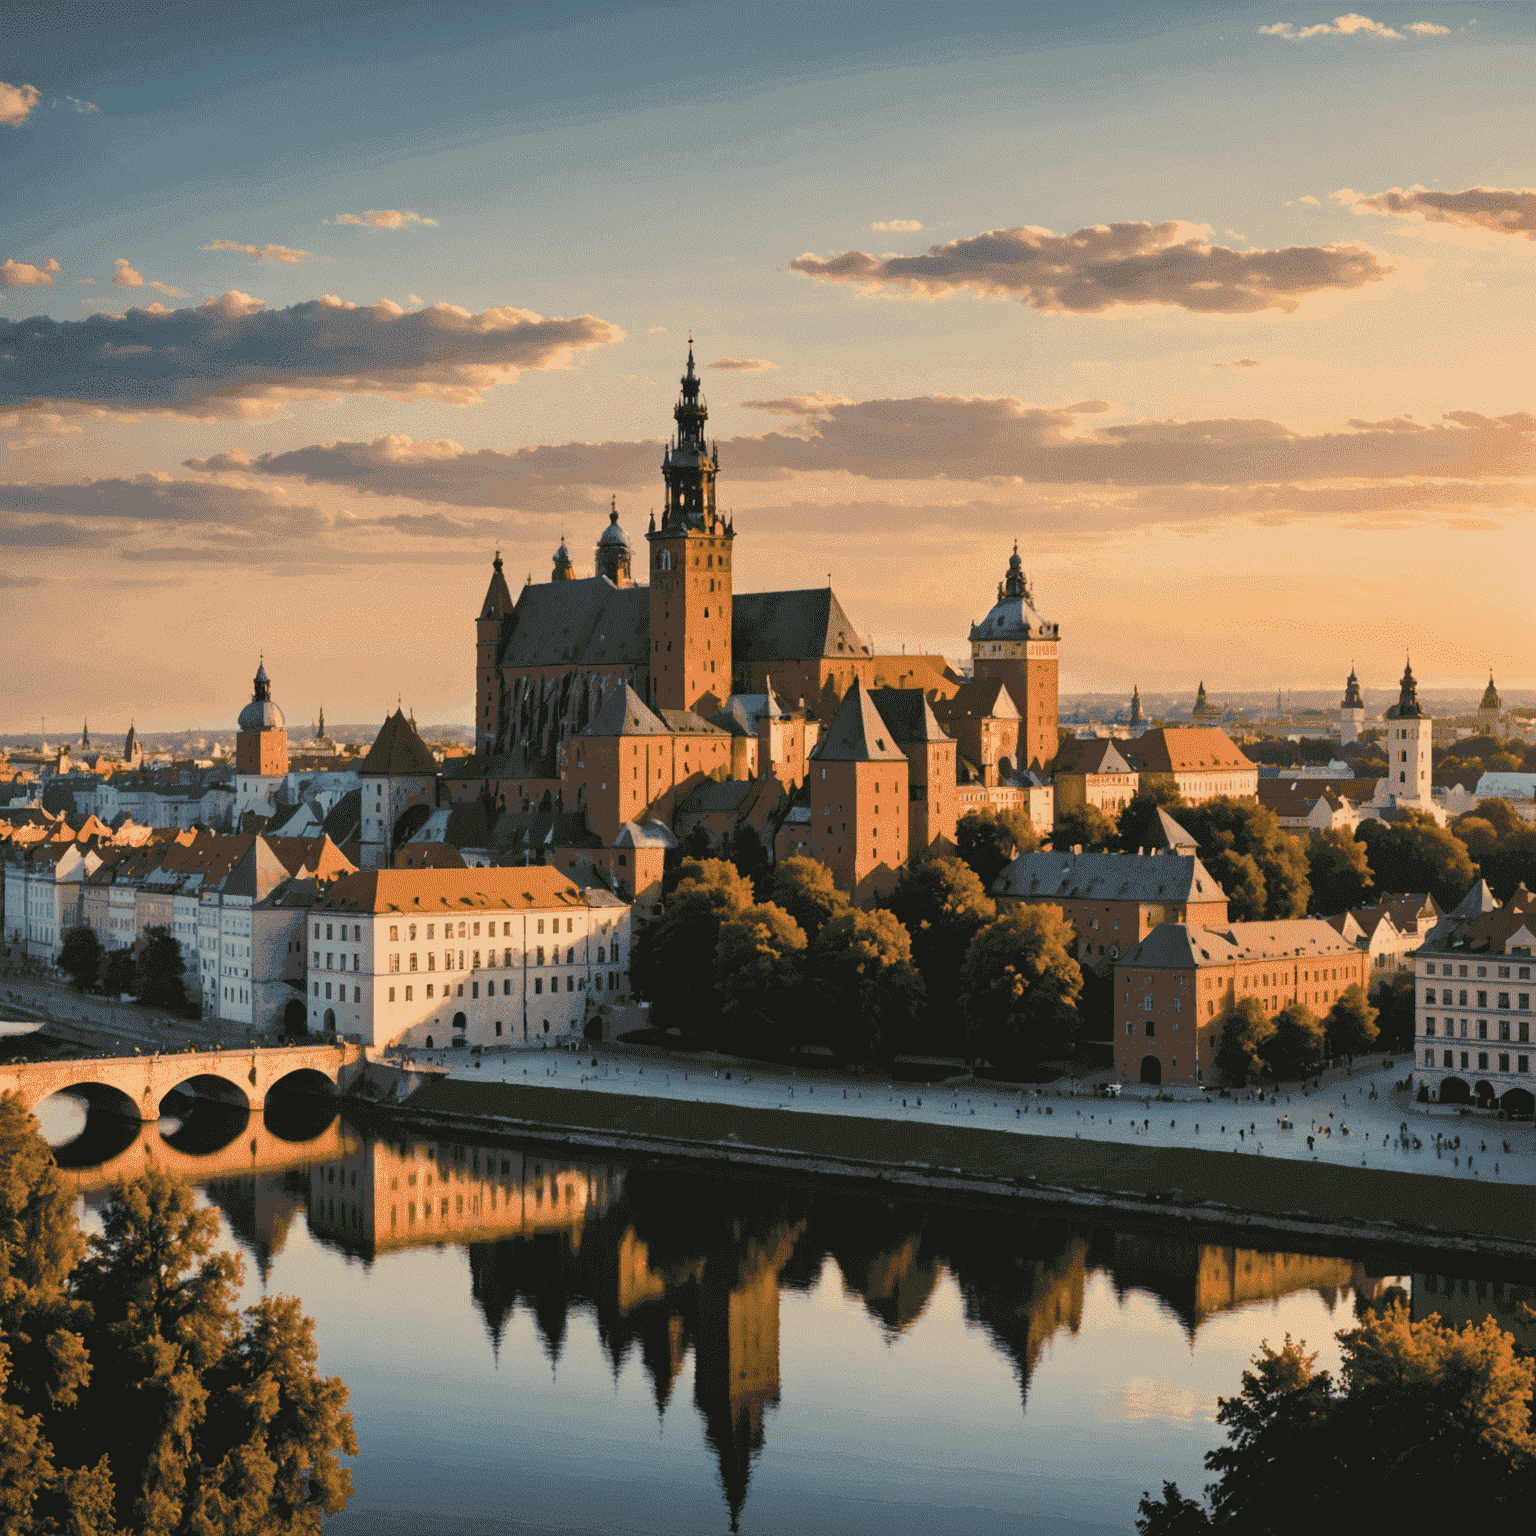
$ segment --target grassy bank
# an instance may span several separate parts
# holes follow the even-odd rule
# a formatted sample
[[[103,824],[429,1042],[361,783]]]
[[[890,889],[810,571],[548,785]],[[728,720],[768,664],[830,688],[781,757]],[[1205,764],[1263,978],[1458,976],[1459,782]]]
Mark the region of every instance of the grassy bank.
[[[935,1189],[954,1188],[1012,1194],[1021,1199],[1144,1213],[1151,1204],[1175,1218],[1242,1226],[1255,1232],[1345,1235],[1382,1246],[1471,1248],[1536,1258],[1536,1188],[1223,1152],[1145,1146],[950,1126],[485,1082],[439,1079],[420,1088],[391,1113],[448,1129],[564,1139],[574,1135],[585,1145],[752,1168],[779,1167]]]

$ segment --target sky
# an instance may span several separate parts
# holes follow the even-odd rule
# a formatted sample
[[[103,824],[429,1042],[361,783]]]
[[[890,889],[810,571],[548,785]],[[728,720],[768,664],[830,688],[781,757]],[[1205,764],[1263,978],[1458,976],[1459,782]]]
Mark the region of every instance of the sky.
[[[691,332],[720,453],[719,503],[735,515],[738,591],[831,584],[874,646],[965,656],[1016,539],[1042,614],[1061,625],[1063,691],[1240,690],[1391,684],[1408,654],[1426,686],[1535,685],[1527,595],[1535,489],[1536,11],[1515,5],[1133,4],[433,5],[272,0],[231,16],[175,0],[139,5],[10,1],[0,52],[0,729],[219,727],[232,723],[262,654],[290,723],[376,720],[400,698],[424,721],[471,719],[474,622],[498,549],[514,582],[547,580],[562,536],[585,575],[611,499],[637,541],[662,493],[659,464]]]

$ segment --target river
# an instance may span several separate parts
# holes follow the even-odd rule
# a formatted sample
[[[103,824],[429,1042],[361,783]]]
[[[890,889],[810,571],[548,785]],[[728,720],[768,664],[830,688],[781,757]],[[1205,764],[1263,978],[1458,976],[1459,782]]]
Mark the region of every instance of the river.
[[[72,1142],[81,1118],[54,1099],[44,1120],[91,1229],[113,1178],[155,1162],[190,1177],[220,1217],[222,1242],[245,1259],[245,1294],[295,1293],[315,1322],[322,1370],[347,1382],[360,1450],[349,1509],[325,1527],[339,1533],[719,1533],[991,1533],[1131,1531],[1139,1495],[1170,1477],[1193,1495],[1208,1481],[1201,1457],[1224,1439],[1214,1415],[1259,1344],[1295,1335],[1336,1365],[1335,1331],[1354,1324],[1357,1306],[1401,1286],[1417,1315],[1494,1316],[1536,1345],[1518,1310],[1536,1286],[1490,1261],[1447,1277],[1394,1255],[1275,1252],[1165,1225],[1105,1224],[953,1202],[891,1202],[801,1182],[719,1178],[502,1142],[378,1134],[314,1107],[233,1120],[205,1107],[141,1130],[96,1119]]]

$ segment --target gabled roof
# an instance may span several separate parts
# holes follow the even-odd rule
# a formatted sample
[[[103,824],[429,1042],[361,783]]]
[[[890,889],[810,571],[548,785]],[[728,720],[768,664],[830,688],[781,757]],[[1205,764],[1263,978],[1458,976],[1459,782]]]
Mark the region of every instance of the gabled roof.
[[[669,734],[668,725],[644,702],[638,691],[624,680],[609,693],[602,706],[580,734],[591,737],[607,738]]]
[[[1185,968],[1267,959],[1319,958],[1356,953],[1357,947],[1323,920],[1311,919],[1233,923],[1219,928],[1169,924],[1159,926],[1120,959],[1120,967]]]
[[[1195,838],[1161,807],[1157,807],[1156,828],[1151,846],[1160,846],[1175,850],[1188,850],[1192,852],[1197,846]]]
[[[656,712],[661,718],[669,732],[674,735],[727,735],[722,729],[691,710],[660,709]]]
[[[1061,852],[1029,852],[1018,856],[994,879],[990,893],[1000,897],[1111,900],[1142,902],[1204,902],[1225,900],[1225,893],[1195,855],[1141,855]]]
[[[466,869],[468,865],[456,847],[441,843],[407,843],[399,849],[394,858],[394,868],[399,869]]]
[[[265,899],[279,885],[288,879],[292,873],[265,839],[258,836],[223,882],[223,894],[246,897],[254,902]]]
[[[1486,880],[1480,878],[1448,915],[1453,920],[1462,921],[1473,918],[1497,909],[1499,905]]]
[[[1244,755],[1223,730],[1216,728],[1156,728],[1125,744],[1123,754],[1139,772],[1178,772],[1208,769],[1255,768],[1255,764]]]
[[[905,756],[895,742],[894,734],[880,716],[867,690],[856,678],[812,754],[812,760],[825,762],[848,761],[880,761],[905,762]]]
[[[871,650],[859,635],[830,587],[789,591],[737,594],[733,596],[732,623],[733,664],[739,669],[742,662],[772,663],[786,660],[820,658],[843,658],[869,655]]]
[[[947,723],[963,718],[1020,719],[1020,711],[1003,681],[998,679],[973,679],[962,684],[948,701],[941,701],[939,709]]]
[[[1277,816],[1296,819],[1308,817],[1320,801],[1324,801],[1330,811],[1336,812],[1343,808],[1345,801],[1326,781],[1261,779],[1258,784],[1258,802]]]
[[[756,737],[755,725],[742,695],[733,695],[728,698],[725,706],[709,717],[709,722],[730,735],[740,737]]]
[[[372,747],[357,769],[360,777],[408,776],[437,776],[438,767],[430,751],[402,710],[398,710],[386,719]]]
[[[536,909],[585,906],[585,896],[574,883],[554,867],[482,868],[463,870],[384,870],[357,872],[332,882],[316,901],[314,910],[385,913],[394,911],[428,915],[479,910]]]
[[[870,690],[870,696],[882,720],[890,726],[895,740],[903,745],[919,743],[951,741],[940,725],[933,708],[922,690],[914,688],[878,688]]]
[[[590,831],[584,811],[530,811],[504,811],[497,820],[491,836],[491,846],[500,853],[514,857],[541,847],[602,847],[601,840]]]
[[[1055,764],[1056,774],[1109,774],[1128,775],[1134,771],[1122,755],[1114,739],[1099,737],[1070,738],[1061,742]]]
[[[489,848],[491,831],[484,802],[478,799],[455,804],[450,809],[442,841],[456,849],[469,848]]]

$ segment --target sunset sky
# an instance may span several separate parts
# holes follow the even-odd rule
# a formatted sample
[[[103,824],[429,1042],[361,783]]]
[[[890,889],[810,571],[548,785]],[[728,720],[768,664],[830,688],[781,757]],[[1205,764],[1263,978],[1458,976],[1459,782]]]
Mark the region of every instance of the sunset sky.
[[[103,4],[11,0],[0,39],[0,729],[159,728],[231,725],[262,650],[290,722],[379,719],[400,694],[421,720],[471,719],[474,618],[498,547],[515,582],[546,580],[563,532],[584,575],[611,496],[637,541],[661,495],[659,458],[692,328],[720,453],[720,502],[736,516],[737,590],[832,584],[875,646],[964,654],[1017,538],[1043,614],[1061,624],[1063,690],[1340,688],[1352,660],[1371,688],[1396,679],[1406,647],[1425,685],[1536,686],[1530,639],[1536,308],[1536,12],[1528,6],[1394,5],[1359,14],[1287,4],[689,5]]]

